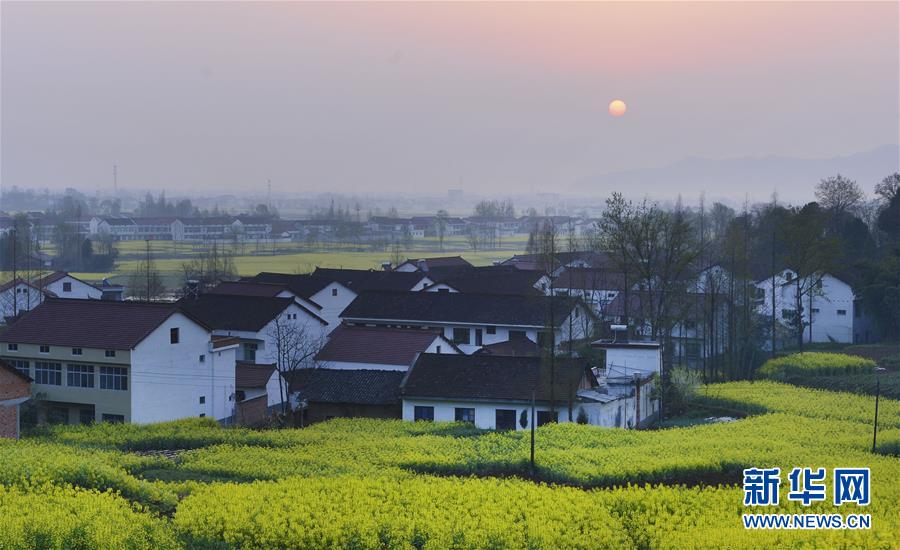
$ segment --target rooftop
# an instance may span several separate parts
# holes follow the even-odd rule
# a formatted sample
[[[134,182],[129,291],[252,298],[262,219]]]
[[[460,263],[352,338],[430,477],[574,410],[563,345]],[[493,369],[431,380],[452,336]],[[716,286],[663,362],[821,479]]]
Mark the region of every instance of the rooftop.
[[[368,405],[395,405],[400,403],[400,384],[405,374],[403,371],[329,369],[321,368],[307,368],[292,371],[286,374],[290,392],[298,392],[301,398],[311,402]]]
[[[234,295],[202,294],[196,297],[183,298],[177,302],[179,308],[202,322],[213,329],[256,332],[262,329],[292,304],[296,304],[310,315],[323,323],[326,322],[314,313],[300,305],[291,296],[286,298]]]
[[[449,322],[530,327],[543,327],[548,325],[551,298],[547,296],[536,296],[435,292],[363,292],[342,312],[341,317],[348,320],[381,320],[425,322]],[[557,322],[561,322],[575,306],[577,302],[575,298],[553,297],[554,306],[558,316]]]
[[[313,275],[317,277],[322,277],[332,281],[336,281],[357,293],[369,290],[396,291],[410,291],[428,275],[419,271],[410,272],[384,271],[349,269],[323,268],[316,268]]]
[[[153,303],[129,301],[113,301],[49,298],[34,309],[24,315],[0,334],[0,341],[7,342],[107,349],[129,350],[134,348],[164,321],[179,310],[172,303]],[[187,315],[197,321],[191,314]]]
[[[534,390],[536,400],[549,401],[551,393],[551,367],[539,357],[514,357],[483,355],[454,355],[422,354],[408,373],[402,389],[404,397],[413,397],[443,399],[513,401],[530,402]],[[557,358],[553,368],[553,398],[561,402],[570,397],[574,397],[577,390],[598,386],[596,380],[586,365],[575,360]]]
[[[276,370],[275,364],[266,365],[254,364],[238,361],[235,368],[235,387],[240,388],[264,388]]]
[[[328,342],[316,356],[316,360],[323,361],[393,365],[409,367],[418,355],[425,352],[435,339],[445,340],[439,333],[425,330],[400,329],[381,327],[366,327],[341,325],[329,335]],[[448,348],[452,346],[449,342],[445,342]]]

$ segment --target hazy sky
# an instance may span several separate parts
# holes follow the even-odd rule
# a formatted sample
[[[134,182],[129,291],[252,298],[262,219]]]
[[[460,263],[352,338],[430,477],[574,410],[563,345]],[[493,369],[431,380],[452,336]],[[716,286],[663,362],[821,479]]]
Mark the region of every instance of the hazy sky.
[[[120,188],[165,188],[169,193],[237,191],[272,182],[273,189],[297,191],[435,191],[459,186],[468,191],[505,193],[566,189],[581,178],[606,172],[660,166],[690,156],[717,158],[776,155],[829,158],[898,142],[899,3],[442,4],[158,3],[2,3],[2,66],[2,184],[35,187],[112,187],[112,164],[118,164]],[[608,116],[607,105],[614,97],[626,100],[629,112],[619,119]],[[719,193],[743,197],[746,189],[719,189]]]

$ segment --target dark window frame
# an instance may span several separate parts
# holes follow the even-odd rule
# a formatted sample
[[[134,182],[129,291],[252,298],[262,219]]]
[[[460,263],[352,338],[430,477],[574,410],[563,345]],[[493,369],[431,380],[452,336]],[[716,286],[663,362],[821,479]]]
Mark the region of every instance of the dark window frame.
[[[176,344],[180,343],[180,332],[179,327],[170,328],[170,344]]]
[[[454,411],[454,417],[456,422],[475,423],[475,408],[469,407],[456,407]]]
[[[94,365],[82,364],[66,364],[66,387],[89,388],[95,388],[95,369]]]
[[[413,417],[414,421],[434,421],[434,406],[415,405],[414,408],[414,413]]]

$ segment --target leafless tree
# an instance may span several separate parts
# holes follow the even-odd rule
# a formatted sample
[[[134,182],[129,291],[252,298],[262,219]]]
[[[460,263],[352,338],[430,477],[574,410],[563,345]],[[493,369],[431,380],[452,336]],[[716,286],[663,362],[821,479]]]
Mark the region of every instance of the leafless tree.
[[[147,246],[144,258],[140,260],[134,270],[129,274],[128,285],[128,293],[131,298],[143,301],[150,301],[159,299],[164,295],[166,290],[159,272],[155,266],[150,252],[149,241],[147,241]]]
[[[182,274],[184,282],[194,280],[199,282],[201,290],[210,288],[222,281],[233,280],[237,278],[237,272],[232,255],[225,247],[213,239],[201,254],[187,262],[182,262]]]
[[[820,205],[824,208],[832,211],[837,214],[841,214],[845,212],[851,212],[863,202],[864,198],[864,194],[861,188],[855,181],[845,177],[838,173],[836,176],[822,179],[815,189],[815,195]]]
[[[273,348],[268,350],[269,360],[273,362],[282,380],[289,380],[288,374],[298,369],[312,367],[312,361],[315,356],[322,348],[326,341],[325,331],[306,323],[302,323],[295,320],[289,320],[282,316],[278,316],[273,322],[267,332],[267,336],[273,343]],[[284,393],[283,384],[279,384],[282,404],[282,412],[288,412],[287,397]]]
[[[891,201],[900,191],[900,173],[895,172],[885,178],[875,186],[875,193],[885,205],[891,202]]]

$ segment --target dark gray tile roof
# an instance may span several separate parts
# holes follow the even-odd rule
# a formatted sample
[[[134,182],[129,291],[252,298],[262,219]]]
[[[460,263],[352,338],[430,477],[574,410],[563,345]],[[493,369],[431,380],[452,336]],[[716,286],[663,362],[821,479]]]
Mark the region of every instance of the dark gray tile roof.
[[[552,369],[547,361],[537,357],[517,357],[482,355],[452,355],[422,354],[409,372],[402,388],[403,397],[412,397],[441,399],[530,401],[534,389],[536,400],[546,401],[550,400],[551,378],[555,389],[554,400],[562,401],[575,395],[576,390],[597,385],[585,363],[570,359],[556,358]]]
[[[374,320],[447,322],[534,327],[544,327],[549,325],[551,298],[546,296],[500,295],[469,293],[428,292],[363,292],[340,315],[347,320]],[[555,297],[553,306],[555,322],[560,323],[575,307],[576,299],[567,297]]]
[[[409,291],[428,275],[422,272],[408,272],[321,268],[317,268],[313,275],[339,282],[348,288],[358,293],[369,290],[382,290]]]
[[[298,369],[285,375],[289,382],[290,393],[299,392],[301,398],[311,402],[371,405],[390,405],[399,404],[400,400],[399,386],[406,372],[400,371],[374,370],[314,369]]]
[[[328,342],[316,356],[317,361],[328,361],[393,365],[409,367],[418,354],[422,353],[437,339],[443,339],[441,335],[431,331],[411,329],[402,329],[379,327],[345,326],[337,327],[329,336]],[[445,348],[451,348],[452,344],[445,342]]]
[[[95,300],[47,298],[44,302],[20,318],[0,335],[0,341],[7,342],[108,349],[131,350],[170,316],[178,311],[175,304],[167,303],[126,302]],[[198,321],[192,314],[187,316]]]
[[[296,303],[295,299],[291,297],[286,298],[232,295],[202,294],[196,298],[187,297],[177,302],[179,308],[214,329],[257,332],[262,329],[292,304]],[[321,321],[318,316],[297,304],[308,313]]]

